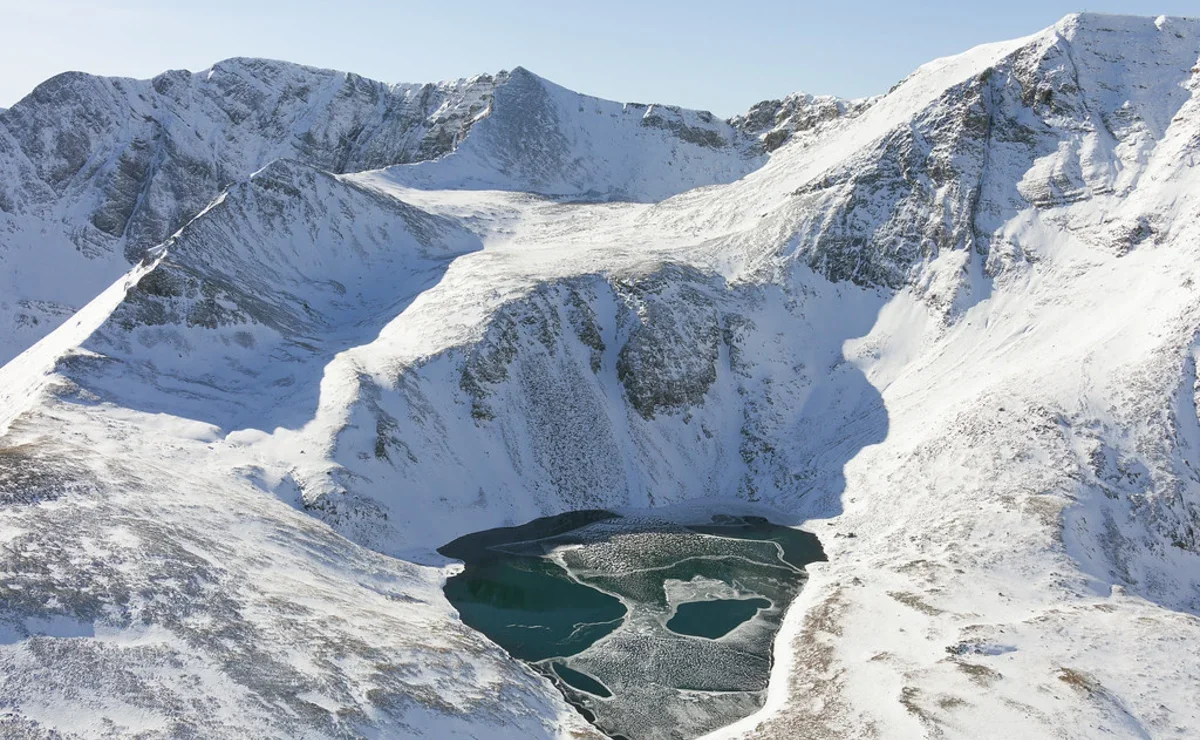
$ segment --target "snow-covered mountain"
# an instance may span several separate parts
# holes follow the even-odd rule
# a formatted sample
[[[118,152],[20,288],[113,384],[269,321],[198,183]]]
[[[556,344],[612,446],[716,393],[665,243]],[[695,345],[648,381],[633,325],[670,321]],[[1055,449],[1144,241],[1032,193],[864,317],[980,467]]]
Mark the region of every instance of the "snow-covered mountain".
[[[1200,173],[1200,21],[1082,14],[1024,39],[988,45],[924,65],[883,96],[854,102],[795,94],[727,122],[678,108],[611,104],[561,89],[524,71],[428,87],[389,87],[347,75],[248,59],[139,82],[72,75],[56,78],[0,116],[0,248],[14,353],[63,323],[0,370],[0,726],[11,735],[569,737],[593,733],[547,682],[461,624],[439,589],[449,567],[434,549],[462,534],[583,507],[650,507],[737,498],[819,534],[827,552],[783,624],[766,708],[721,734],[760,737],[1188,737],[1200,732],[1200,375]]]
[[[435,85],[387,85],[355,75],[260,59],[230,59],[197,74],[177,70],[143,81],[67,73],[45,82],[0,117],[0,259],[5,277],[0,305],[0,362],[7,361],[47,333],[137,261],[146,250],[166,240],[227,188],[277,159],[292,159],[337,174],[402,164],[427,163],[403,170],[413,181],[441,186],[497,188],[591,200],[659,200],[692,187],[735,180],[763,162],[763,145],[757,138],[707,114],[670,106],[622,105],[572,93],[522,69]]]

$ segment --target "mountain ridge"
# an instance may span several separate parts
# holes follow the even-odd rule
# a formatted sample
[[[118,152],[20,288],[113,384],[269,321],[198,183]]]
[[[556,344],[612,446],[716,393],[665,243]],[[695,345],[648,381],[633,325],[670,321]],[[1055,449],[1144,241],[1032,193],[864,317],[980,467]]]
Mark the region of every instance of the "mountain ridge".
[[[168,71],[149,80],[103,78],[72,72],[50,78],[0,117],[0,164],[7,173],[0,188],[0,226],[7,235],[2,255],[13,277],[0,310],[13,338],[0,356],[4,361],[32,343],[117,276],[146,249],[164,241],[228,186],[279,157],[297,158],[336,173],[439,158],[456,149],[476,122],[491,118],[493,90],[510,85],[513,73],[482,75],[446,83],[386,85],[356,75],[262,59],[230,58],[200,72]],[[518,189],[596,198],[654,198],[709,181],[704,167],[697,165],[663,190],[641,195],[637,181],[623,185],[612,171],[593,174],[580,170],[570,153],[558,166],[578,171],[565,179],[496,153],[510,150],[503,141],[477,150],[475,179]],[[646,143],[645,152],[703,149],[678,137],[730,150],[725,181],[752,167],[751,144],[709,115],[660,105],[615,130],[617,137],[663,132]],[[516,76],[527,89],[552,88],[563,101],[574,94],[520,68]],[[56,265],[57,280],[42,271],[44,262]],[[522,148],[537,151],[536,129]],[[518,166],[514,178],[490,171]],[[660,166],[641,181],[674,170]],[[599,105],[600,99],[579,95],[579,100]],[[53,141],[41,139],[46,131],[58,131]],[[589,157],[603,153],[592,143]],[[517,132],[510,125],[501,138]]]
[[[449,568],[434,549],[462,534],[578,508],[658,508],[735,501],[820,534],[830,562],[815,565],[779,636],[765,709],[719,736],[971,736],[984,724],[998,735],[1187,737],[1200,723],[1195,703],[1200,501],[1200,418],[1196,415],[1198,179],[1191,158],[1200,139],[1200,21],[1074,15],[1040,33],[924,64],[888,94],[828,118],[829,100],[804,98],[819,126],[784,101],[756,117],[794,128],[763,164],[743,176],[640,203],[491,187],[537,158],[468,156],[345,174],[280,159],[235,184],[49,338],[0,369],[3,536],[0,693],[15,709],[0,718],[15,733],[261,734],[564,737],[591,732],[546,682],[462,626],[438,589]],[[626,171],[620,151],[544,182],[573,187]],[[62,709],[83,706],[109,724],[67,724]],[[633,110],[636,137],[667,135]],[[557,115],[577,99],[543,89]],[[84,667],[109,666],[107,691]]]

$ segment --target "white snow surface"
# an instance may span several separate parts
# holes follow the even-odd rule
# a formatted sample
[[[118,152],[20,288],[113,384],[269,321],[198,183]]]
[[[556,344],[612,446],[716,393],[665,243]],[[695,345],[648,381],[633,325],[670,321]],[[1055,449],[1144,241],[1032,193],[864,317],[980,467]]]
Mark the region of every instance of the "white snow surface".
[[[756,138],[704,112],[659,105],[620,104],[570,92],[519,67],[513,71],[427,85],[381,83],[350,74],[269,60],[234,58],[197,73],[171,70],[149,81],[98,77],[72,72],[50,79],[0,117],[0,362],[6,362],[46,334],[123,273],[144,254],[198,214],[219,192],[279,158],[292,159],[337,173],[401,164],[405,176],[428,187],[492,187],[578,199],[655,201],[700,185],[733,181],[766,161]]]
[[[126,274],[96,269],[91,302],[0,371],[0,733],[12,736],[398,737],[579,737],[593,732],[546,681],[461,624],[439,588],[451,568],[434,550],[462,534],[579,508],[756,505],[778,521],[815,531],[828,553],[785,618],[766,707],[716,737],[1193,737],[1200,733],[1200,218],[1200,21],[1077,14],[1037,34],[927,63],[886,95],[792,135],[767,157],[724,124],[665,107],[658,115],[573,94],[518,70],[503,95],[532,95],[515,123],[487,116],[451,151],[433,160],[357,169],[308,160],[261,162]],[[695,127],[724,137],[730,147],[691,143]]]

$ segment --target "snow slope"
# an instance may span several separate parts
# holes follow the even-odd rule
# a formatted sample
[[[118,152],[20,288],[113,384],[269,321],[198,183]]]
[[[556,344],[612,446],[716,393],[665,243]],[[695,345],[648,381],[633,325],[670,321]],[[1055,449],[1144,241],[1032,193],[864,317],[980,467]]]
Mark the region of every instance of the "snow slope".
[[[393,169],[393,176],[409,184],[426,189],[466,188],[511,190],[566,197],[570,199],[656,201],[700,185],[733,181],[760,166],[764,158],[755,143],[740,130],[706,112],[691,111],[672,106],[615,103],[568,91],[518,67],[493,97],[496,112],[520,111],[521,115],[491,115],[453,153],[441,159]]]
[[[758,139],[704,113],[667,106],[622,105],[571,93],[522,69],[432,85],[389,85],[350,74],[267,60],[234,58],[199,73],[172,71],[144,81],[67,73],[48,80],[0,116],[0,258],[6,282],[0,285],[0,362],[8,360],[39,339],[203,209],[220,191],[279,158],[293,159],[335,173],[436,160],[447,155],[470,163],[449,173],[438,166],[420,168],[419,179],[453,187],[488,186],[595,199],[657,200],[688,188],[736,179],[764,161]]]
[[[493,100],[523,99],[521,125],[489,115],[452,152],[434,161],[367,169],[281,161],[236,184],[55,332],[0,370],[0,594],[0,727],[12,734],[271,736],[567,737],[590,732],[549,685],[460,624],[438,589],[449,566],[434,550],[458,535],[570,509],[740,500],[819,534],[827,552],[784,622],[767,706],[719,737],[1192,737],[1200,730],[1200,490],[1199,269],[1200,21],[1081,14],[1031,36],[927,63],[881,98],[851,103],[795,96],[725,125],[669,108],[655,114],[577,96],[518,70]]]

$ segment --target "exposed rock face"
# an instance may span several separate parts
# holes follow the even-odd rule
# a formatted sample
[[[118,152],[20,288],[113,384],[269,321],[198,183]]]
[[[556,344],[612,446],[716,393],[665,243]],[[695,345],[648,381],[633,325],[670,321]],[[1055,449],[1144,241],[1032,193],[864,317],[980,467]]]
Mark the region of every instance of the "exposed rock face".
[[[794,135],[815,132],[840,118],[857,116],[874,102],[875,98],[850,100],[829,96],[818,96],[802,93],[796,93],[779,100],[767,100],[756,104],[745,114],[733,117],[730,122],[734,127],[758,137],[765,151],[771,152],[783,145]]]
[[[1008,53],[975,75],[941,92],[937,101],[914,114],[908,125],[891,128],[871,146],[859,150],[795,189],[796,255],[832,280],[896,288],[911,284],[922,285],[931,301],[945,310],[961,310],[982,296],[979,278],[992,278],[1037,256],[1023,253],[1004,232],[1003,225],[1025,208],[1051,208],[1110,194],[1125,196],[1135,187],[1139,162],[1189,96],[1186,82],[1195,51],[1188,36],[1162,31],[1111,71],[1098,37],[1114,33],[1100,16],[1085,16]],[[1153,215],[1114,224],[1085,236],[1118,252],[1154,234]],[[951,286],[940,284],[921,267],[950,249],[977,253],[978,258],[961,257],[980,277]],[[876,101],[861,101],[856,108],[840,101],[816,99],[807,109],[809,121],[868,114]],[[759,106],[739,124],[763,131],[771,109]]]
[[[712,298],[706,294],[704,277],[694,271],[671,267],[648,278],[624,285],[621,298],[631,310],[629,337],[618,356],[617,373],[625,389],[629,402],[643,417],[653,418],[656,410],[678,410],[702,403],[705,395],[716,379],[721,340],[721,322]]]

